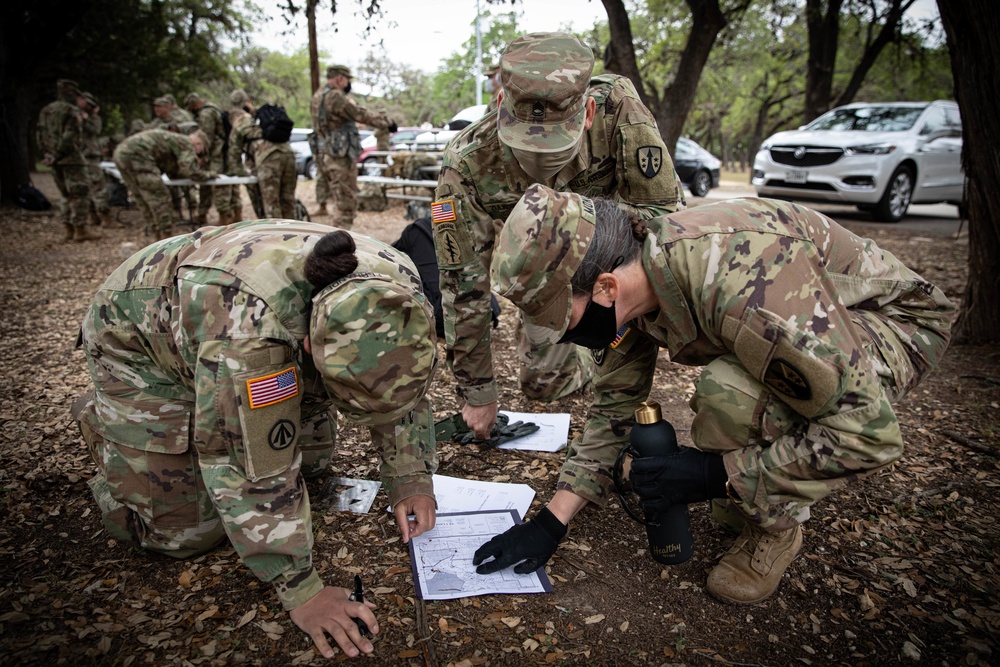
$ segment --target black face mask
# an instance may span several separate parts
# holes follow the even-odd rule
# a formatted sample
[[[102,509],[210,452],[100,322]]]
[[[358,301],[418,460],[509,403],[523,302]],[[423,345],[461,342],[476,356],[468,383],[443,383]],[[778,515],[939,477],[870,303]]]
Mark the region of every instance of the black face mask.
[[[591,300],[588,304],[580,320],[574,328],[568,329],[557,343],[574,343],[595,350],[606,349],[614,340],[618,331],[617,320],[614,301],[610,306],[603,306]]]
[[[345,87],[342,93],[347,94],[351,92],[351,84],[350,81]]]

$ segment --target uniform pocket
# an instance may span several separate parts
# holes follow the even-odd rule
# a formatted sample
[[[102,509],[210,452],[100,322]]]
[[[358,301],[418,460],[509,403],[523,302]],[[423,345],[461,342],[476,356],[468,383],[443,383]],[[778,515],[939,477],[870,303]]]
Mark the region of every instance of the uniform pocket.
[[[301,388],[297,370],[294,364],[285,364],[278,366],[270,366],[234,376],[234,392],[239,398],[239,416],[242,433],[242,446],[237,446],[237,454],[249,480],[255,481],[281,473],[288,469],[294,459],[301,428]]]

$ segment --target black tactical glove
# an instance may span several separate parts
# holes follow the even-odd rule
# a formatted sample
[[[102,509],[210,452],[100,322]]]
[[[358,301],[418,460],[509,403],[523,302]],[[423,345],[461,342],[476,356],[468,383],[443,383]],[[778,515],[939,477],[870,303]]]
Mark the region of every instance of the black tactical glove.
[[[532,519],[524,523],[514,526],[503,533],[492,538],[474,553],[473,563],[478,574],[489,574],[518,563],[514,568],[516,574],[528,574],[543,566],[555,552],[559,544],[566,534],[568,528],[554,516],[548,508],[544,508]],[[491,556],[494,560],[484,563],[482,562]]]
[[[726,483],[728,479],[722,456],[688,447],[680,447],[678,452],[666,456],[640,457],[633,459],[629,476],[633,491],[640,497],[642,506],[647,515],[656,514],[676,505],[683,505],[726,496]]]
[[[496,423],[491,431],[490,437],[484,440],[476,439],[474,434],[465,423],[460,413],[435,423],[435,434],[437,442],[453,440],[461,444],[477,444],[493,448],[505,443],[533,433],[539,430],[539,426],[530,422],[526,423],[521,421],[510,424],[508,416],[503,414],[498,414]]]
[[[391,121],[388,127],[388,129],[390,133],[394,133],[398,131],[398,126],[396,122],[395,121]]]

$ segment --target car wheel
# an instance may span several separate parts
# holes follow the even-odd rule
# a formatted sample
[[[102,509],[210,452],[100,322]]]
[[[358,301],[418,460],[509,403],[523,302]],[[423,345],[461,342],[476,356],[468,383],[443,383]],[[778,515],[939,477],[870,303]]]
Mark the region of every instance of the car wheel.
[[[309,158],[306,165],[305,172],[307,177],[312,180],[316,180],[318,173],[318,167],[315,161]]]
[[[904,217],[909,207],[913,191],[913,175],[911,167],[901,165],[893,172],[886,189],[872,214],[876,220],[887,222],[897,222]]]
[[[692,180],[690,188],[693,195],[699,197],[705,197],[711,188],[711,175],[706,171],[702,170],[697,172]]]

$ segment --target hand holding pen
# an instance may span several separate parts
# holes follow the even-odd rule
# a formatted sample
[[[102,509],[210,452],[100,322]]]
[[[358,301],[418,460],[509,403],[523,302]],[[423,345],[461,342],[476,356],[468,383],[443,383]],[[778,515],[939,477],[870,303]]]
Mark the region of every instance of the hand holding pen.
[[[355,575],[354,580],[355,587],[353,593],[349,596],[349,600],[364,603],[364,596],[362,580],[359,575]],[[362,637],[366,637],[369,630],[367,624],[359,618],[355,617],[353,619]]]
[[[365,600],[360,577],[356,577],[354,590],[337,587],[324,587],[312,598],[289,612],[294,623],[311,637],[321,655],[328,659],[336,656],[329,639],[333,639],[348,657],[355,657],[362,653],[369,654],[375,649],[365,635],[374,635],[379,633],[378,621],[372,612],[376,605]]]

